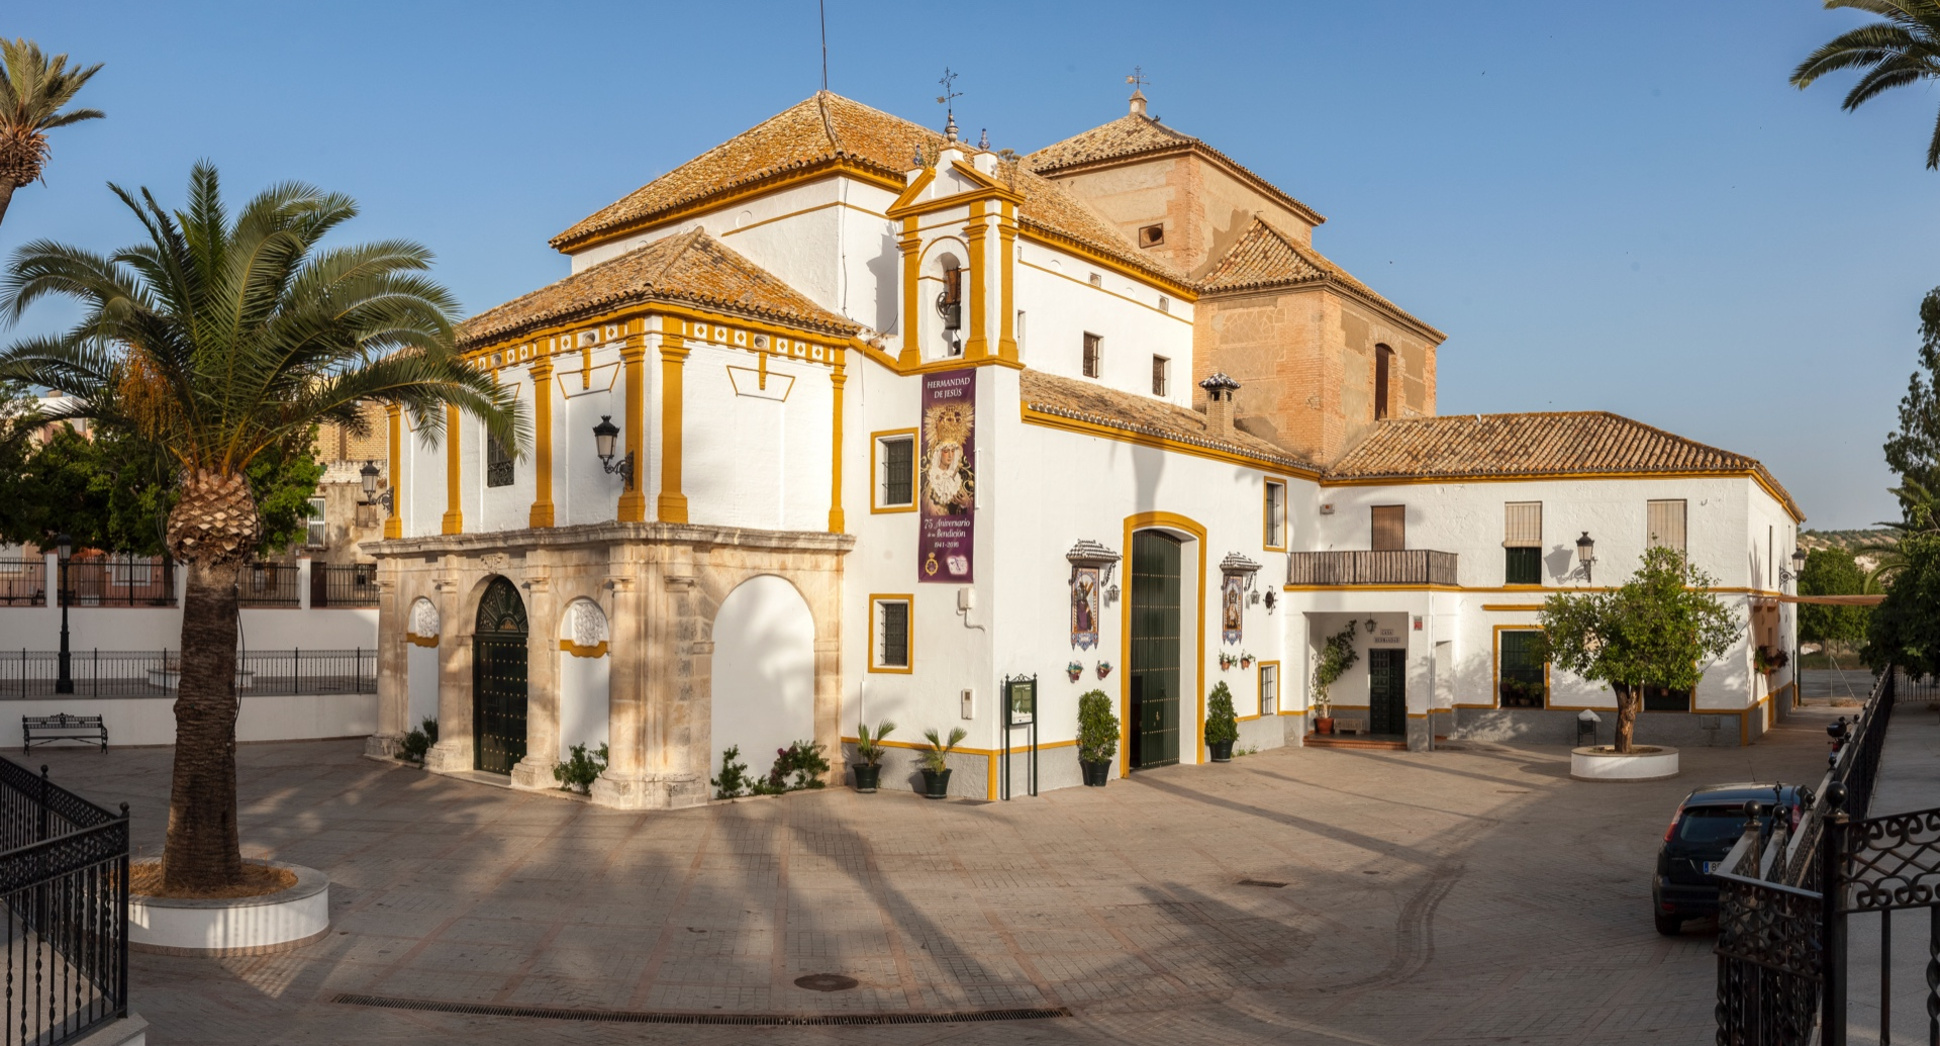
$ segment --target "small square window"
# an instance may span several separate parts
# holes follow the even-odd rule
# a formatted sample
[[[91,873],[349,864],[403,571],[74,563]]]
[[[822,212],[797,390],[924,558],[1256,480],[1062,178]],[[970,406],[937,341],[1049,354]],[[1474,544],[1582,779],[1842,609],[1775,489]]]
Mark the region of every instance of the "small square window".
[[[906,595],[886,596],[871,596],[872,614],[872,646],[870,672],[911,672],[912,658],[910,628],[910,612],[913,597]]]
[[[1102,275],[1097,273],[1089,273],[1089,281],[1090,285],[1095,288],[1103,288]]]
[[[1168,394],[1169,382],[1169,359],[1155,354],[1152,358],[1152,392],[1154,396],[1164,397]]]
[[[1083,337],[1083,375],[1090,378],[1097,378],[1101,376],[1102,337],[1094,334],[1086,333]]]
[[[915,486],[914,475],[915,434],[912,430],[876,435],[875,442],[873,508],[877,511],[909,510],[914,507]]]
[[[1541,585],[1541,549],[1537,547],[1507,547],[1505,551],[1505,584],[1514,585]]]
[[[1151,247],[1160,245],[1164,243],[1164,228],[1162,224],[1155,224],[1139,228],[1138,241],[1141,247]]]

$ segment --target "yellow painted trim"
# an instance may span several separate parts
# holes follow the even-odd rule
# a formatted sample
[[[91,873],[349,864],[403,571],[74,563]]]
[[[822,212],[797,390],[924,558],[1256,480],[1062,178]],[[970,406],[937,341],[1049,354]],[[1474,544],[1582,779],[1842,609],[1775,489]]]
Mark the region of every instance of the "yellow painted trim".
[[[1459,586],[1430,584],[1414,585],[1290,585],[1282,585],[1284,591],[1437,591],[1479,593],[1525,594],[1537,592],[1547,595],[1578,595],[1613,592],[1615,588],[1607,586],[1587,586],[1572,588],[1557,588],[1531,589],[1527,587],[1478,586]],[[1779,593],[1743,587],[1715,587],[1703,590],[1716,594],[1731,594],[1746,595],[1756,598],[1779,598]],[[1519,609],[1512,606],[1506,606],[1502,609]],[[1531,609],[1540,609],[1540,605],[1533,605]],[[1485,604],[1484,609],[1492,609]]]
[[[401,452],[401,407],[394,403],[386,405],[388,437],[388,453],[387,470],[391,505],[384,523],[383,533],[384,539],[393,539],[402,537],[401,517],[402,497],[400,488]]]
[[[885,214],[885,217],[896,218],[905,217],[901,212],[921,199],[922,194],[936,179],[936,170],[934,166],[926,166],[902,189]]]
[[[406,641],[417,646],[429,648],[436,648],[439,644],[439,637],[435,635],[431,636],[422,636],[408,631],[404,634]]]
[[[1002,748],[979,748],[960,745],[952,750],[952,755],[980,755],[994,758],[1002,756]],[[927,742],[915,742],[890,740],[880,742],[883,747],[920,751],[927,751],[930,747]],[[1076,747],[1077,741],[1069,740],[1042,743],[1038,746],[1040,751],[1051,749]],[[847,744],[857,743],[859,739],[852,736],[842,736],[839,742]],[[1022,747],[1013,747],[1010,752],[1014,756],[1023,754],[1029,750]]]
[[[969,220],[962,231],[966,241],[970,276],[969,297],[970,313],[969,333],[964,346],[963,359],[974,362],[986,358],[989,354],[986,334],[988,305],[988,285],[986,241],[989,230],[983,200],[970,203]]]
[[[1284,672],[1280,671],[1281,660],[1256,660],[1254,674],[1256,689],[1256,708],[1260,709],[1260,716],[1265,715],[1263,704],[1263,682],[1261,677],[1263,669],[1271,664],[1276,670],[1276,680],[1279,686],[1281,697],[1277,699],[1284,705],[1285,682]],[[1285,714],[1280,707],[1276,706],[1275,714]]]
[[[994,195],[998,198],[1014,204],[1023,202],[1023,197],[1015,192],[1008,186],[986,175],[971,164],[960,161],[953,161],[951,166],[953,171],[965,177],[983,189],[991,191],[987,194],[978,194],[981,196]]]
[[[867,628],[868,642],[867,671],[871,673],[896,674],[913,674],[916,625],[913,593],[873,593],[868,596],[869,611]],[[876,634],[874,628],[876,605],[882,602],[904,602],[909,608],[906,632],[906,664],[901,667],[879,665],[876,660]]]
[[[1095,250],[1071,238],[1041,230],[1020,229],[1020,236],[1029,241],[1082,258],[1091,263],[1170,293],[1188,303],[1196,302],[1199,294],[1192,287],[1146,271]]]
[[[534,403],[536,491],[529,515],[529,526],[533,528],[553,527],[555,518],[555,508],[553,500],[553,473],[552,362],[550,357],[541,356],[531,362],[530,375],[535,390]]]
[[[756,229],[769,224],[828,209],[849,209],[877,218],[887,218],[886,214],[855,205],[845,200],[837,200],[800,209],[745,225],[723,230],[720,234],[722,238]]]
[[[1267,551],[1286,552],[1290,538],[1289,514],[1290,494],[1290,479],[1280,476],[1269,475],[1262,478],[1263,548]],[[1276,484],[1281,488],[1280,523],[1282,542],[1276,545],[1271,540],[1272,529],[1271,506],[1268,487]]]
[[[593,348],[582,349],[567,343],[549,350],[539,343],[572,335],[585,329],[618,324],[634,329],[645,329],[644,322],[650,315],[721,327],[822,344],[828,352],[838,351],[852,340],[850,335],[808,326],[742,316],[649,298],[598,315],[531,329],[463,350],[462,357],[477,367],[494,352],[505,353],[532,348],[531,356],[504,364],[493,371],[531,364],[542,358],[583,353],[589,355]],[[772,350],[696,338],[706,342],[753,353]],[[783,357],[808,364],[833,362],[826,354],[823,360],[789,354]]]
[[[665,523],[687,523],[687,501],[682,491],[682,442],[684,431],[684,361],[690,353],[681,336],[662,331],[660,347],[662,370],[661,424],[662,432],[660,463],[661,484],[657,504],[657,521]]]
[[[1491,694],[1494,704],[1464,707],[1477,707],[1500,708],[1500,638],[1503,631],[1541,631],[1541,629],[1526,625],[1494,625],[1492,632],[1491,657],[1492,670]],[[1546,661],[1544,667],[1544,710],[1552,709],[1550,698],[1553,688],[1551,663]],[[1510,709],[1510,711],[1531,710],[1535,709]]]
[[[960,357],[948,358],[927,363],[904,363],[904,355],[913,355],[913,347],[907,344],[900,350],[898,356],[892,356],[883,350],[859,341],[852,340],[848,347],[899,376],[908,376],[940,371],[979,367],[1002,367],[1021,370],[1024,366],[1021,362],[990,356],[976,362],[968,362]]]
[[[843,533],[847,530],[843,499],[843,474],[844,392],[847,379],[845,361],[838,360],[831,378],[832,395],[831,444],[831,489],[828,528],[831,533]]]
[[[455,406],[448,406],[446,423],[447,475],[447,507],[441,522],[442,534],[457,534],[462,532],[461,490],[460,481],[460,439],[462,431],[459,409]]]
[[[883,488],[877,465],[878,456],[876,452],[880,439],[908,435],[914,442],[919,430],[913,427],[872,432],[869,438],[871,492],[871,514],[892,514],[916,512],[914,476],[912,476],[912,502],[906,506],[881,506],[878,502],[878,492]],[[912,469],[914,469],[914,456],[912,456]]]
[[[1481,609],[1487,612],[1541,612],[1544,608],[1544,604],[1482,604]]]
[[[919,283],[922,241],[915,228],[915,220],[913,216],[904,221],[904,236],[898,240],[903,272],[903,307],[899,322],[902,343],[899,356],[891,366],[904,374],[921,365],[921,355],[919,347],[921,320]]]
[[[999,246],[998,264],[1000,285],[999,300],[999,358],[1013,362],[1020,360],[1015,337],[1015,318],[1014,291],[1016,259],[1015,241],[1017,233],[1012,205],[1006,201],[1001,207],[998,226]]]
[[[1121,672],[1119,717],[1121,726],[1119,757],[1121,776],[1129,775],[1129,733],[1133,726],[1129,718],[1129,681],[1132,670],[1129,655],[1131,648],[1131,557],[1134,532],[1144,529],[1171,529],[1191,534],[1198,548],[1197,607],[1196,619],[1197,654],[1193,677],[1197,701],[1197,713],[1194,731],[1194,762],[1199,762],[1200,750],[1204,747],[1206,635],[1206,529],[1191,518],[1171,512],[1146,512],[1124,517],[1123,536],[1126,608],[1121,614],[1121,650],[1127,659]]]
[[[646,349],[643,333],[630,333],[620,349],[626,382],[624,412],[626,449],[633,462],[633,476],[625,482],[623,491],[618,501],[617,520],[621,522],[641,522],[645,520],[645,496],[641,489],[647,466],[644,443],[645,411],[645,373],[644,360]]]
[[[1022,421],[1091,436],[1160,449],[1244,466],[1265,472],[1309,478],[1318,474],[1289,468],[1284,462],[1271,461],[1240,452],[1202,446],[1170,438],[1131,431],[1036,410],[1024,402],[1020,407]]]
[[[575,238],[556,237],[552,243],[556,250],[570,255],[604,244],[679,222],[689,216],[729,207],[824,179],[845,176],[894,192],[900,192],[905,185],[902,181],[842,159],[833,159],[815,163],[804,169],[783,172],[718,195],[707,197],[610,228],[587,233]]]
[[[1500,474],[1453,474],[1436,476],[1326,478],[1320,484],[1325,487],[1402,485],[1486,482],[1526,482],[1562,479],[1611,480],[1665,480],[1750,478],[1787,511],[1795,523],[1803,523],[1806,518],[1789,497],[1783,495],[1769,482],[1755,470],[1715,470],[1709,471],[1623,472],[1573,472],[1563,471],[1540,473]]]
[[[1048,275],[1075,283],[1090,291],[1100,292],[1147,310],[1156,315],[1190,326],[1193,321],[1181,315],[1165,311],[1152,304],[1105,287],[1095,287],[1086,280],[1082,280],[1065,273],[1026,261],[1019,261],[1019,265],[1035,269]]]
[[[608,653],[609,641],[602,641],[592,646],[583,646],[575,643],[569,639],[560,639],[558,649],[575,657],[596,659],[604,656]]]

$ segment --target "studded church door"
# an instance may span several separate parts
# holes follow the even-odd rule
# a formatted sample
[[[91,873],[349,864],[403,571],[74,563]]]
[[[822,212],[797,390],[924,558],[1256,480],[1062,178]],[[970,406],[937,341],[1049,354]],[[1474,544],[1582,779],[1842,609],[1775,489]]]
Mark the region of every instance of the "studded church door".
[[[474,705],[473,712],[475,769],[507,775],[526,752],[527,679],[527,617],[516,588],[505,577],[496,577],[489,585],[479,607],[474,638]]]
[[[1180,757],[1181,542],[1159,531],[1138,531],[1133,536],[1129,607],[1131,639],[1128,677],[1133,728],[1130,732],[1130,766],[1138,768],[1175,764]]]

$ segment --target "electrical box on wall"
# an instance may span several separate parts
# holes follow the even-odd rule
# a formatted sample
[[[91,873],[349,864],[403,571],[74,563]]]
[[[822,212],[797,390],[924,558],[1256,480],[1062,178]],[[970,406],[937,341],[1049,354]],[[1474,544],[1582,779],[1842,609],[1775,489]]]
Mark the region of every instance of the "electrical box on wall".
[[[967,612],[975,608],[975,588],[970,586],[963,586],[958,589],[957,596],[957,606],[959,611]]]
[[[1324,515],[1329,514],[1334,514],[1335,510],[1335,506],[1331,503],[1322,503],[1319,507],[1319,513]]]
[[[965,688],[960,691],[961,718],[967,720],[974,719],[974,689]]]

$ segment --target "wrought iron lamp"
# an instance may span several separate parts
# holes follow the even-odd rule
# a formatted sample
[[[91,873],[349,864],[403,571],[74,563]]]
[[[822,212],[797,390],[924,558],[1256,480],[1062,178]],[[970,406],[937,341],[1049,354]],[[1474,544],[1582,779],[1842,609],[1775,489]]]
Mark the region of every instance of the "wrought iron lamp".
[[[58,563],[57,596],[61,609],[58,662],[58,674],[55,689],[56,694],[74,694],[74,686],[71,674],[70,639],[68,616],[68,608],[70,601],[68,589],[68,566],[72,548],[72,538],[65,531],[56,537]]]
[[[593,428],[597,454],[607,474],[620,474],[627,489],[632,489],[634,481],[634,454],[630,451],[618,461],[614,461],[617,437],[620,433],[619,427],[613,424],[609,415],[603,415],[600,423]]]
[[[392,510],[393,500],[392,492],[387,488],[380,496],[377,492],[377,484],[381,473],[370,459],[359,471],[362,492],[364,496],[364,504],[381,506],[388,513]]]
[[[1799,580],[1809,555],[1804,548],[1796,548],[1790,557],[1793,569],[1788,571],[1781,566],[1779,573],[1781,588],[1784,584]]]
[[[1592,570],[1595,560],[1594,549],[1595,541],[1588,535],[1587,531],[1583,531],[1579,539],[1575,542],[1578,562],[1586,583],[1593,581]]]

